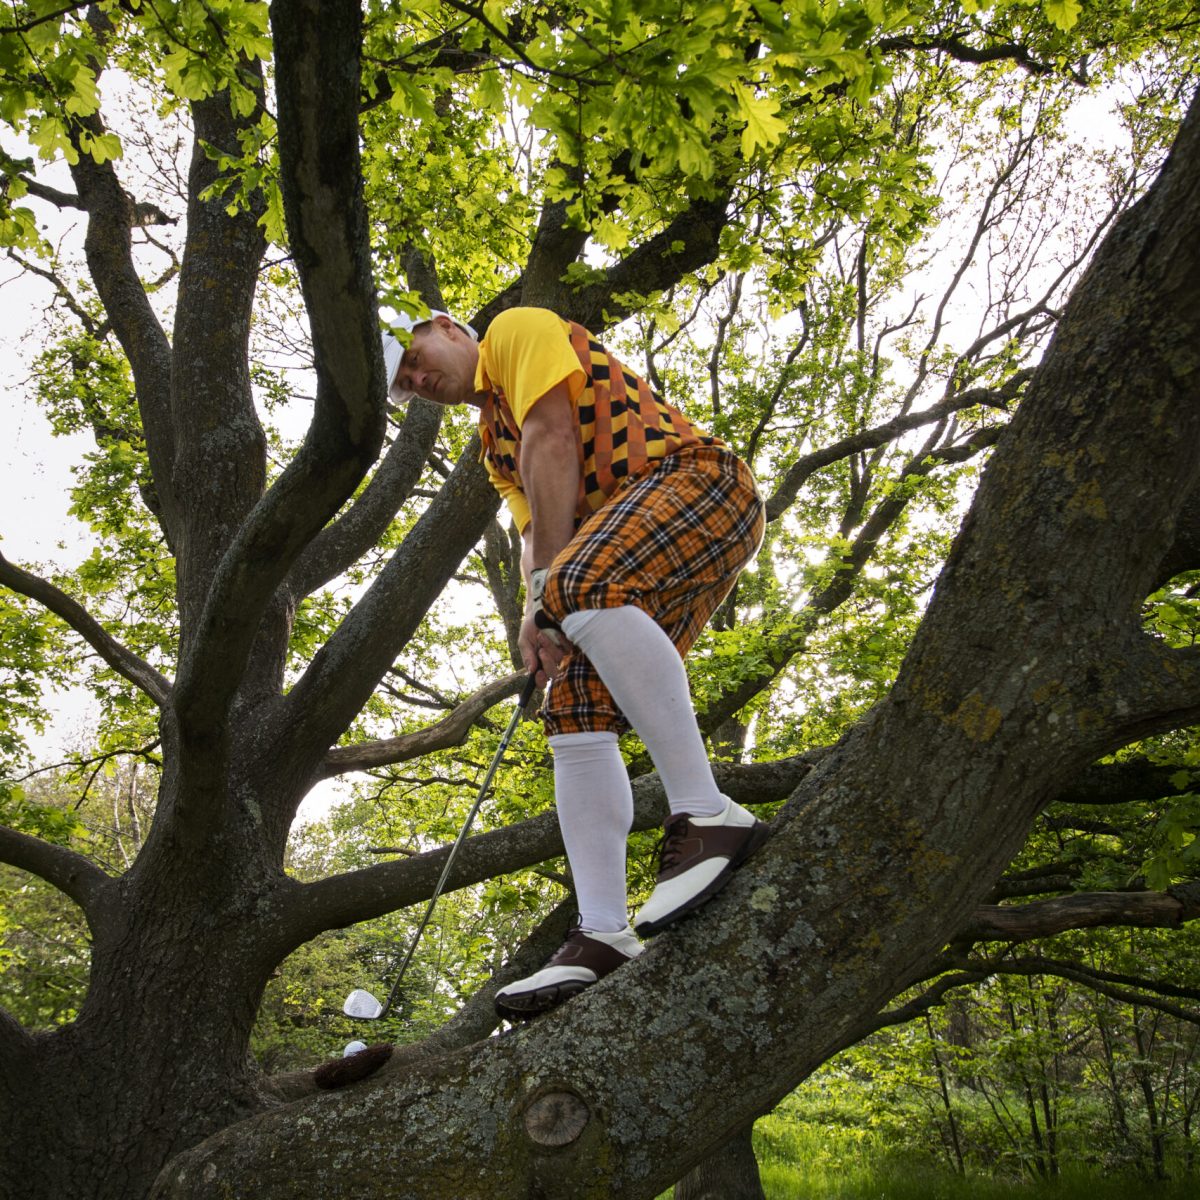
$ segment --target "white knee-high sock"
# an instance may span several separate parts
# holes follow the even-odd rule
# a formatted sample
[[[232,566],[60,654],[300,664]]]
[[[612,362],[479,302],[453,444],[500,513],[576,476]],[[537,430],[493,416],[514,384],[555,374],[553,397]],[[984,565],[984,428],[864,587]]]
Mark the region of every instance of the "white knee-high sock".
[[[686,812],[697,817],[716,816],[724,810],[726,800],[717,789],[693,709],[683,660],[668,636],[648,614],[633,605],[616,608],[578,611],[567,615],[562,622],[563,633],[586,654],[617,704],[645,744],[662,779],[672,814]]]
[[[555,786],[557,815],[575,885],[582,929],[598,932],[616,932],[628,925],[626,883],[626,841],[633,819],[632,793],[615,732],[557,734],[547,739],[554,754]]]

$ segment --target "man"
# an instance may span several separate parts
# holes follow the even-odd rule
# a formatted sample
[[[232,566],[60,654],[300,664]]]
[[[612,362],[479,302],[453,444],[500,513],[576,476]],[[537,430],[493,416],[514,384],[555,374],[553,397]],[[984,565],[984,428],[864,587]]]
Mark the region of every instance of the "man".
[[[399,326],[412,332],[407,348],[385,334],[389,392],[399,401],[415,394],[438,403],[477,406],[485,466],[522,532],[527,608],[519,639],[524,664],[548,688],[542,712],[554,760],[556,807],[579,904],[579,924],[542,970],[497,992],[496,1008],[504,1018],[527,1018],[549,1010],[641,952],[639,937],[655,933],[708,900],[766,837],[768,828],[717,790],[693,710],[682,658],[761,542],[763,506],[747,467],[717,439],[696,428],[579,326],[541,308],[515,308],[498,315],[480,343],[472,329],[441,312]],[[632,819],[632,795],[617,738],[632,725],[658,769],[669,803],[656,889],[630,929],[627,916],[625,850]]]

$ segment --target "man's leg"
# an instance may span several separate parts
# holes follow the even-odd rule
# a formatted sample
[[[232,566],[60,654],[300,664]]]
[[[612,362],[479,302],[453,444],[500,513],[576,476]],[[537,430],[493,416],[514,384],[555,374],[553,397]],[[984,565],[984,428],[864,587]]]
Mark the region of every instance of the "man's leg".
[[[632,793],[615,732],[561,734],[548,739],[554,755],[556,809],[578,901],[581,929],[597,932],[618,932],[628,927],[626,887],[626,844],[633,817]]]
[[[642,739],[662,778],[672,816],[667,822],[656,890],[634,923],[638,933],[652,934],[706,901],[722,887],[733,870],[766,839],[767,828],[717,790],[695,716],[682,658],[759,544],[763,529],[761,504],[745,466],[728,453],[707,452],[679,457],[639,479],[586,523],[556,561],[547,580],[545,608],[585,657],[550,687],[546,717],[548,730],[578,727],[597,716],[627,720]],[[581,665],[595,672],[598,680],[580,675]]]
[[[672,816],[666,824],[657,887],[635,920],[634,929],[643,936],[653,934],[707,901],[727,882],[730,875],[767,837],[766,827],[749,812],[718,792],[695,716],[683,661],[668,635],[641,608],[626,607],[570,613],[562,622],[563,632],[587,657],[649,751],[662,780]]]
[[[703,817],[719,815],[725,807],[725,799],[716,787],[706,749],[698,729],[683,659],[667,634],[644,610],[633,606],[573,612],[562,620],[563,633],[587,656],[617,705],[646,746],[662,780],[672,814],[684,812]]]
[[[642,947],[628,924],[626,890],[626,842],[632,822],[632,793],[615,731],[564,733],[548,739],[554,754],[556,809],[579,906],[579,922],[562,947],[538,973],[499,989],[495,1001],[498,1013],[510,1019],[526,1019],[552,1009],[640,953]]]
[[[502,1017],[531,1017],[552,1008],[640,953],[640,944],[629,929],[588,929],[586,924],[613,926],[625,910],[624,840],[629,827],[628,784],[615,737],[633,721],[660,769],[674,814],[667,823],[658,888],[638,917],[638,928],[653,933],[712,894],[763,835],[764,826],[717,792],[697,726],[682,658],[762,538],[762,507],[745,467],[729,456],[722,462],[708,460],[674,464],[634,483],[624,496],[587,521],[547,579],[547,611],[560,620],[568,637],[578,635],[583,653],[571,655],[550,688],[543,712],[556,763],[556,803],[582,910],[588,914],[542,971],[498,991],[495,1004]],[[595,653],[624,699],[616,700],[590,657]],[[673,525],[679,536],[662,536]],[[656,617],[642,610],[653,603]]]

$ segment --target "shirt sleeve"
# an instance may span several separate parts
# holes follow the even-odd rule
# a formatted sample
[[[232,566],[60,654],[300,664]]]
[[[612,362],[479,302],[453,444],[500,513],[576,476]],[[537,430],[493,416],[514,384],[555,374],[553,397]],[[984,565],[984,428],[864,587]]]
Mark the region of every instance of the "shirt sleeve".
[[[576,401],[586,385],[586,376],[570,341],[570,325],[552,312],[542,308],[521,307],[507,310],[496,317],[489,327],[481,355],[482,383],[502,389],[519,430],[534,403],[559,383],[567,381],[571,401]]]
[[[491,482],[507,505],[513,517],[519,533],[523,534],[531,520],[531,512],[527,499],[516,483],[503,477],[497,472],[488,458],[484,457],[484,466]]]

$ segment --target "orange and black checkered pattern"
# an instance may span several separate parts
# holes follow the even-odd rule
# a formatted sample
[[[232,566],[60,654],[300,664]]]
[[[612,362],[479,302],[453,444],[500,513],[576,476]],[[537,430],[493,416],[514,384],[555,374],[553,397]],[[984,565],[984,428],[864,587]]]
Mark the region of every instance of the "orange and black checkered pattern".
[[[587,519],[551,566],[543,599],[545,611],[559,622],[571,612],[628,605],[640,607],[661,626],[684,657],[759,545],[764,531],[764,508],[749,470],[733,452],[719,446],[687,448],[669,456],[626,481],[608,501]],[[577,651],[564,660],[561,673],[549,688],[542,713],[548,734],[611,731],[622,733],[630,727],[588,660]]]
[[[599,509],[627,478],[635,476],[648,465],[692,446],[724,446],[723,442],[692,425],[681,412],[662,399],[645,380],[631,372],[581,325],[571,322],[569,339],[587,379],[585,387],[575,402],[581,462],[581,483],[576,515],[580,521]],[[502,391],[488,392],[481,406],[480,431],[486,459],[497,475],[519,486],[520,432]]]

